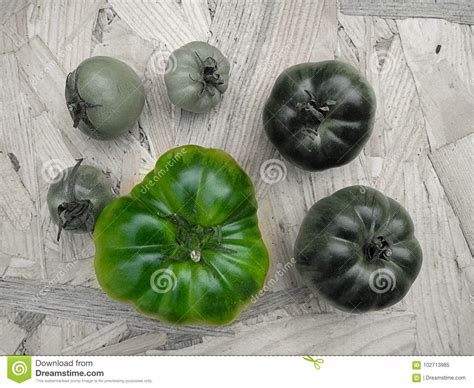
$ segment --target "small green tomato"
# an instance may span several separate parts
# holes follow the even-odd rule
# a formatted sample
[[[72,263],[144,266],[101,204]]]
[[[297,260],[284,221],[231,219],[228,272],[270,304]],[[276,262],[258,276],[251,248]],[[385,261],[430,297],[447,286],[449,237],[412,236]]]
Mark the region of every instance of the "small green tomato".
[[[66,82],[65,95],[68,109],[73,120],[73,126],[90,136],[99,139],[112,139],[124,134],[134,126],[143,109],[145,101],[145,93],[143,84],[134,70],[122,61],[107,56],[96,56],[83,61],[75,70],[68,75]]]
[[[173,104],[185,110],[196,113],[201,113],[209,111],[219,103],[221,96],[228,88],[229,73],[230,67],[229,62],[217,48],[204,42],[195,41],[187,44],[174,51],[170,56],[165,72],[164,78],[169,98]]]
[[[97,219],[104,208],[114,199],[112,189],[111,182],[103,172],[92,166],[81,166],[82,159],[79,159],[76,165],[61,172],[57,180],[50,187],[47,196],[47,202],[50,214],[53,221],[58,227],[58,231],[57,240],[59,241],[62,230],[66,230],[76,233],[85,233],[93,231]]]

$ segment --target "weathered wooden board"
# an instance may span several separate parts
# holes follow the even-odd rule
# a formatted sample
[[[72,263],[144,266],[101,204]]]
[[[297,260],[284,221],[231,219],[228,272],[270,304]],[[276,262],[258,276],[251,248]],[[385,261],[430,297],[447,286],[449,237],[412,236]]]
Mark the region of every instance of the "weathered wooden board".
[[[183,349],[170,354],[179,354],[258,355],[295,355],[318,354],[336,355],[345,354],[382,354],[413,354],[415,347],[415,336],[416,332],[415,315],[411,313],[375,313],[360,315],[346,315],[338,313],[331,314],[319,314],[296,317],[283,318],[269,323],[256,324],[251,327],[245,327],[236,331],[236,337],[207,339],[201,344],[195,346],[191,349]],[[148,354],[165,354],[171,352],[149,351]]]
[[[473,163],[474,51],[472,25],[474,14],[470,0],[418,0],[413,2],[357,0],[292,0],[288,1],[218,0],[148,1],[130,0],[0,0],[0,180],[0,353],[72,354],[474,354],[473,176],[470,170]],[[81,157],[109,174],[117,193],[125,194],[151,169],[156,159],[170,147],[190,143],[221,148],[231,153],[249,174],[257,187],[260,225],[272,258],[267,283],[270,289],[234,323],[223,328],[172,326],[140,316],[132,307],[111,301],[99,290],[93,267],[94,246],[89,235],[66,235],[58,245],[45,201],[48,186],[55,174]],[[413,217],[417,234],[424,252],[424,264],[418,279],[404,301],[385,311],[364,315],[342,314],[305,288],[291,261],[294,241],[306,210],[319,199],[343,187],[355,184],[372,185],[404,204]],[[282,159],[264,135],[261,119],[262,107],[278,74],[293,63],[337,58],[358,68],[374,87],[378,103],[374,133],[361,155],[349,165],[320,173],[303,172]],[[112,55],[129,63],[144,81],[147,97],[145,108],[135,128],[125,137],[109,142],[96,141],[73,129],[64,100],[64,83],[67,73],[90,55]],[[219,47],[231,62],[231,84],[219,106],[207,114],[196,115],[179,110],[168,101],[162,74],[171,51],[192,40],[204,40]]]
[[[413,0],[409,1],[391,0],[339,0],[339,5],[342,12],[351,15],[370,15],[391,18],[409,18],[413,17],[430,18],[442,18],[457,23],[474,24],[474,9],[471,0]]]
[[[474,254],[474,207],[472,206],[474,202],[474,175],[472,171],[472,166],[474,166],[474,135],[472,134],[453,143],[440,148],[431,154],[430,158],[456,215],[459,219],[464,235],[470,248],[472,254]]]

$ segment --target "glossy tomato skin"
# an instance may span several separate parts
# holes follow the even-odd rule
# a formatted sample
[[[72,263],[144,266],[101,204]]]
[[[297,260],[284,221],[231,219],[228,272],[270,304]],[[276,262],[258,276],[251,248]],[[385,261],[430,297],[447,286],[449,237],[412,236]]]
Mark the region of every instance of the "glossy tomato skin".
[[[74,187],[74,194],[75,200],[82,201],[91,201],[91,215],[93,222],[92,227],[102,211],[113,199],[113,194],[111,182],[103,172],[92,166],[84,166],[78,167]],[[53,221],[57,226],[59,223],[59,217],[58,208],[60,205],[71,201],[68,191],[68,182],[73,170],[73,166],[62,171],[58,178],[50,185],[47,196],[47,202],[49,211]],[[81,223],[77,228],[65,229],[75,233],[83,233],[90,232],[93,230],[85,223]]]
[[[96,248],[95,268],[100,285],[109,296],[118,300],[131,303],[143,314],[171,323],[186,324],[224,324],[232,321],[262,287],[268,268],[268,253],[261,236],[256,213],[257,205],[253,184],[250,179],[230,155],[220,150],[188,145],[173,149],[161,156],[155,167],[129,195],[118,198],[104,210],[98,221],[94,235]]]
[[[67,77],[65,93],[67,105],[75,126],[88,135],[95,138],[104,140],[118,137],[126,133],[135,125],[143,109],[145,101],[145,93],[143,84],[138,76],[132,68],[123,62],[114,58],[103,56],[97,56],[86,59]]]
[[[418,274],[422,264],[422,252],[419,244],[414,235],[414,225],[408,213],[400,204],[373,188],[362,186],[352,186],[340,190],[316,203],[308,212],[301,226],[294,250],[297,268],[306,283],[338,308],[350,312],[362,312],[381,309],[395,304],[405,296]]]
[[[209,111],[219,103],[222,96],[228,87],[230,65],[228,61],[218,48],[203,42],[195,41],[187,44],[174,51],[170,56],[165,73],[164,78],[169,98],[173,104],[185,110],[196,113],[201,113]]]
[[[353,67],[342,62],[332,60],[316,63],[303,63],[287,68],[277,79],[263,110],[263,120],[264,128],[269,138],[284,158],[302,169],[313,171],[319,171],[343,165],[353,160],[360,152],[372,133],[376,107],[376,99],[372,88],[365,78]]]

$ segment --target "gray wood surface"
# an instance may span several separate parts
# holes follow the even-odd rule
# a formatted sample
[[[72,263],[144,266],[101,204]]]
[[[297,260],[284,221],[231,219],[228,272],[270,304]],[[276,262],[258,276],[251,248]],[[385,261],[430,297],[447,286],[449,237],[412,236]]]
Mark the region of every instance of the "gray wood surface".
[[[474,55],[472,27],[473,11],[469,0],[443,1],[293,0],[288,1],[186,0],[139,1],[135,0],[0,0],[0,354],[425,354],[474,354],[474,302],[473,151]],[[50,219],[45,200],[48,187],[55,174],[80,157],[109,174],[117,193],[126,194],[152,167],[156,159],[170,147],[189,143],[221,148],[232,154],[250,175],[258,191],[260,225],[272,259],[267,281],[272,288],[230,325],[222,327],[171,326],[139,315],[132,307],[112,301],[99,288],[93,268],[94,247],[89,235],[64,235],[60,243],[56,242],[56,229]],[[277,275],[292,257],[293,243],[306,210],[316,201],[342,187],[355,184],[369,184],[401,202],[412,216],[425,257],[421,273],[404,301],[382,312],[359,315],[339,312],[305,288],[293,266]],[[347,166],[320,173],[306,173],[283,161],[263,132],[260,113],[276,77],[283,69],[295,63],[336,58],[356,66],[374,87],[378,103],[374,133],[361,155]],[[64,101],[64,77],[82,61],[92,55],[112,55],[130,64],[144,80],[147,96],[145,108],[136,127],[125,137],[109,142],[96,141],[73,129]],[[179,110],[168,101],[162,74],[170,52],[192,40],[202,40],[218,46],[231,62],[231,84],[222,101],[211,113],[197,115]]]
[[[351,15],[367,15],[391,18],[421,17],[426,18],[440,18],[448,20],[452,22],[470,24],[474,24],[474,9],[472,1],[468,0],[412,0],[408,1],[398,0],[339,0],[339,4],[341,12]]]

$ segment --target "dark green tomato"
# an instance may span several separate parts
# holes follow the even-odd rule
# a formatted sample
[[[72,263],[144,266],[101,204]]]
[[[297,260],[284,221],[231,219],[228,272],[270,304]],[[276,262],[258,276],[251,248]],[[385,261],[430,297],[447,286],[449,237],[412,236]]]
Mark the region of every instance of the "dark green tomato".
[[[295,245],[294,251],[297,269],[307,284],[340,309],[352,312],[362,312],[381,309],[395,304],[405,296],[418,274],[422,264],[422,252],[419,244],[414,235],[414,227],[410,216],[400,204],[375,189],[362,186],[351,186],[338,191],[331,196],[321,199],[310,209],[301,226]]]
[[[95,267],[98,280],[104,291],[112,298],[133,304],[142,313],[168,322],[184,324],[193,323],[224,324],[232,321],[262,287],[268,268],[268,254],[258,226],[257,209],[254,187],[250,179],[230,155],[220,150],[189,145],[170,150],[159,158],[155,167],[140,184],[133,188],[130,194],[117,199],[105,209],[98,220],[94,234],[96,249]]]
[[[263,122],[266,133],[279,152],[290,162],[303,169],[313,171],[319,171],[343,165],[353,160],[359,154],[372,132],[376,108],[376,100],[373,90],[365,78],[352,66],[338,61],[331,60],[317,63],[303,63],[287,68],[277,79],[263,110]]]
[[[96,221],[102,211],[113,199],[111,183],[104,173],[91,166],[81,166],[82,159],[80,159],[76,165],[61,172],[54,183],[51,184],[47,195],[47,202],[50,214],[53,221],[58,227],[58,242],[62,230],[66,230],[77,233],[93,232]]]
[[[204,42],[195,41],[187,44],[174,51],[170,56],[167,65],[164,77],[170,101],[177,106],[185,110],[197,113],[209,111],[219,103],[221,96],[228,88],[228,83],[230,66],[228,61],[220,51],[215,47]]]
[[[65,95],[68,109],[73,120],[73,126],[90,136],[99,139],[112,139],[124,134],[134,126],[143,109],[145,101],[145,93],[143,85],[140,79],[133,69],[123,62],[110,57],[96,56],[83,61],[67,78],[66,83]]]

